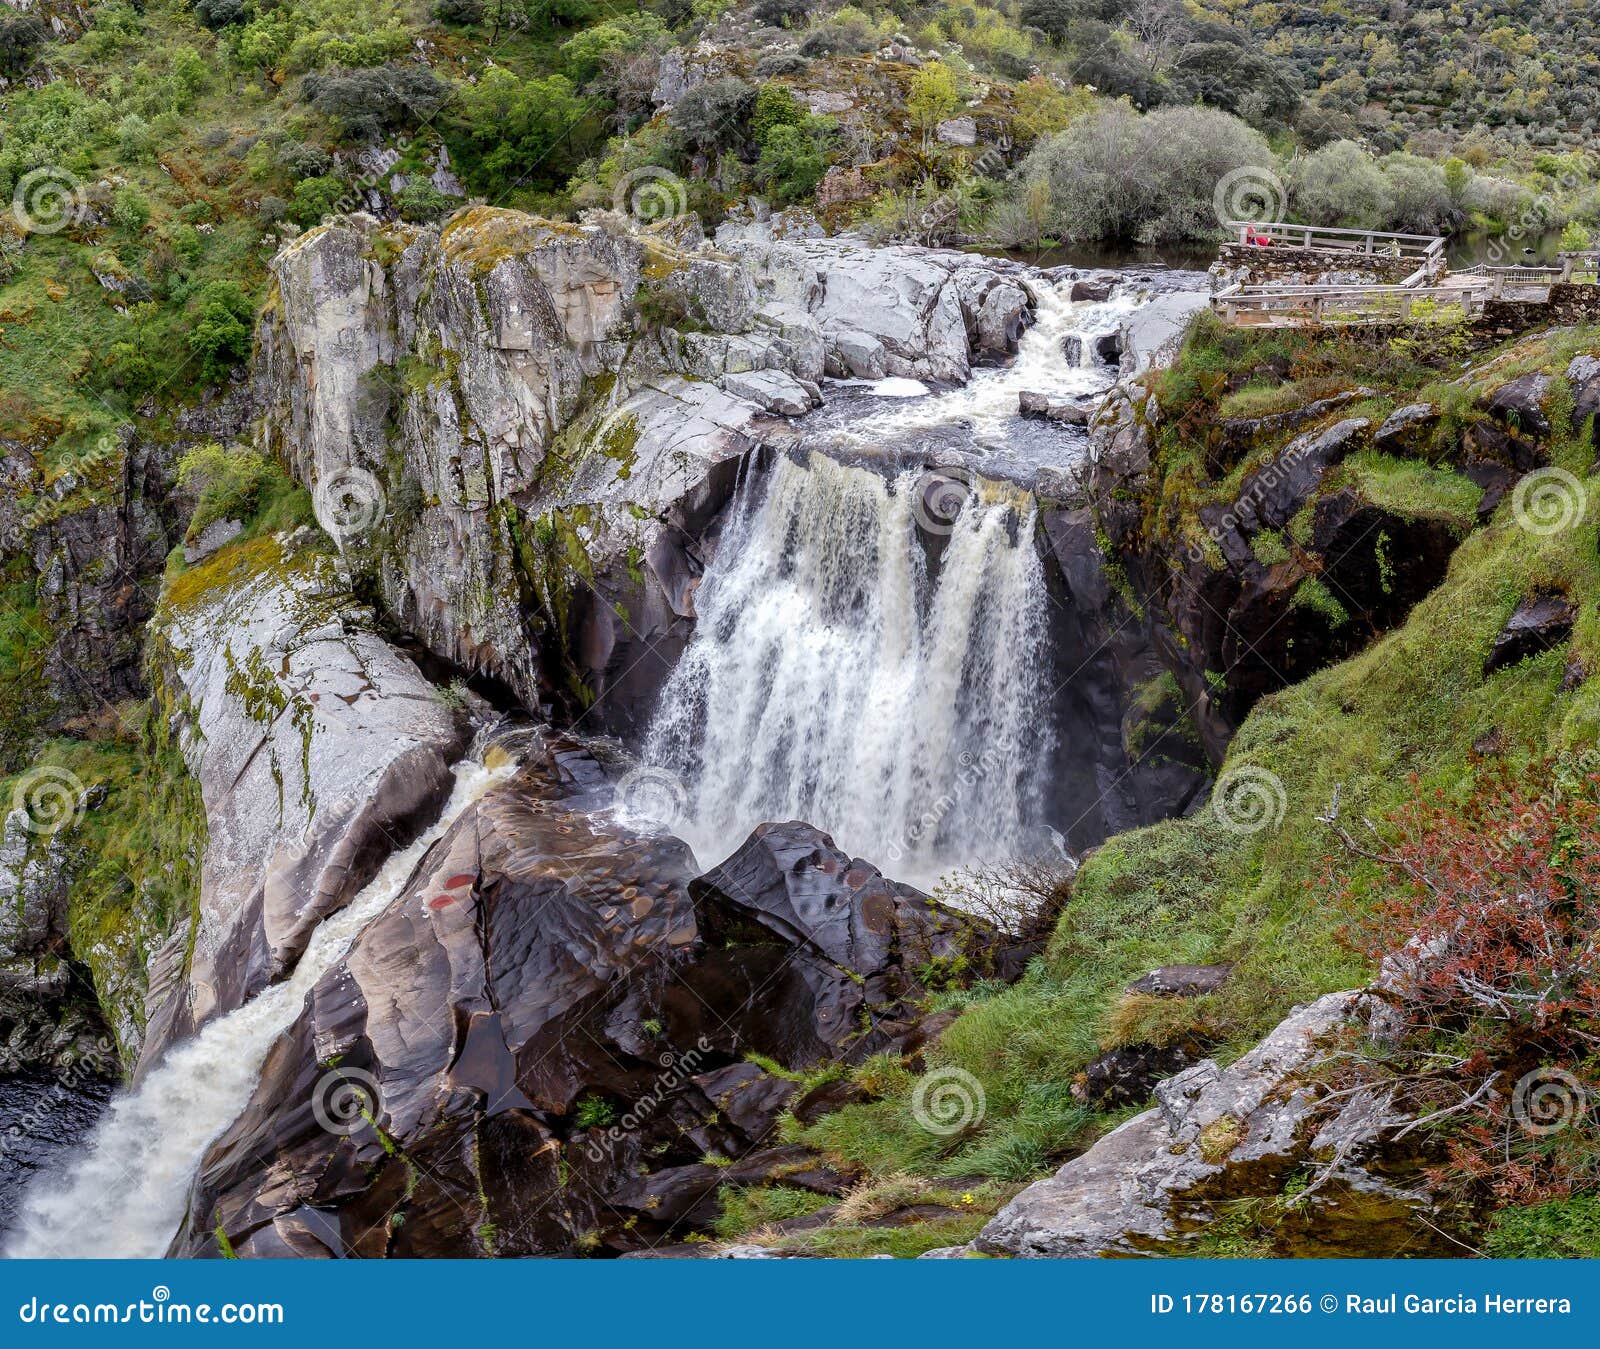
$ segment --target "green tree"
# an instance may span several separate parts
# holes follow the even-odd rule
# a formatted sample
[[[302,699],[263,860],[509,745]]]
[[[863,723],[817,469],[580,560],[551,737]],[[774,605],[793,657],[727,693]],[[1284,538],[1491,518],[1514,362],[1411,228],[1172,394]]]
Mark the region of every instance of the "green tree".
[[[907,109],[915,126],[921,130],[924,151],[930,148],[935,130],[939,123],[949,118],[960,105],[959,89],[954,72],[941,61],[932,61],[921,67],[913,74],[907,99]]]
[[[249,322],[254,310],[250,300],[235,282],[214,281],[205,285],[198,294],[199,318],[189,334],[189,349],[202,357],[201,375],[205,381],[215,383],[226,378],[231,369],[249,356],[251,347],[251,332]]]
[[[478,175],[491,190],[507,190],[535,174],[545,178],[567,168],[573,132],[588,110],[572,82],[563,75],[524,79],[503,68],[493,67],[473,86],[459,87],[462,131],[479,153]]]

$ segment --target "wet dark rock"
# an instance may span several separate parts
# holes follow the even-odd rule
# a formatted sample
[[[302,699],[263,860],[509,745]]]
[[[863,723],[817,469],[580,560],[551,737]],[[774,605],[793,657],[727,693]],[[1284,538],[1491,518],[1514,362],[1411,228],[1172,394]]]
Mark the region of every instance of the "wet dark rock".
[[[1199,1049],[1183,1042],[1164,1046],[1138,1045],[1118,1047],[1103,1054],[1085,1068],[1082,1080],[1075,1088],[1075,1095],[1103,1109],[1115,1109],[1148,1101],[1158,1082],[1170,1077],[1195,1063],[1199,1057]]]
[[[1484,667],[1485,675],[1515,664],[1533,655],[1550,650],[1566,641],[1571,634],[1577,612],[1576,604],[1563,593],[1546,591],[1524,598],[1515,609],[1502,630],[1496,637]]]
[[[1052,646],[1060,672],[1052,716],[1062,743],[1077,747],[1054,764],[1055,788],[1062,799],[1083,803],[1063,828],[1069,848],[1076,852],[1099,843],[1112,833],[1182,813],[1201,793],[1209,776],[1207,757],[1190,712],[1196,705],[1191,697],[1142,698],[1140,692],[1159,685],[1166,668],[1160,632],[1146,615],[1134,613],[1101,545],[1101,519],[1090,507],[1046,507],[1042,520],[1052,598]]]
[[[1087,426],[1092,412],[1091,408],[1072,399],[1025,391],[1019,394],[1019,415],[1026,419],[1050,421],[1073,426]]]
[[[769,1074],[752,1063],[740,1062],[695,1078],[694,1083],[726,1122],[740,1134],[747,1145],[755,1145],[767,1140],[799,1089],[795,1082]]]
[[[1088,301],[1093,302],[1103,302],[1110,299],[1118,280],[1115,275],[1083,277],[1073,281],[1069,293],[1070,300],[1074,302]]]
[[[1387,453],[1405,456],[1420,455],[1440,422],[1440,410],[1432,403],[1414,403],[1395,409],[1385,420],[1375,433],[1373,438],[1374,448]]]
[[[875,1098],[852,1077],[840,1077],[824,1082],[808,1092],[794,1105],[793,1114],[803,1124],[810,1125],[827,1115],[850,1105],[865,1103]]]
[[[1229,418],[1220,423],[1207,456],[1207,470],[1214,475],[1225,474],[1250,449],[1268,439],[1323,419],[1347,404],[1375,396],[1376,390],[1362,387],[1349,390],[1277,413],[1255,418]]]
[[[603,813],[604,775],[581,747],[558,737],[534,737],[521,772],[468,809],[427,855],[410,885],[313,988],[298,1019],[271,1050],[251,1103],[205,1155],[174,1254],[214,1254],[219,1225],[238,1253],[383,1256],[620,1253],[710,1228],[722,1185],[780,1183],[836,1196],[849,1181],[800,1146],[774,1146],[775,1126],[798,1094],[796,1084],[747,1061],[760,1052],[793,1069],[895,1049],[915,1023],[916,972],[934,961],[979,972],[1004,965],[992,933],[837,851],[825,835],[800,823],[762,827],[725,865],[697,878],[691,853],[674,837],[632,834]],[[344,1073],[366,1074],[375,1098],[371,1116],[345,1136],[318,1126],[312,1102]]]
[[[665,997],[670,1030],[682,1032],[711,1020],[711,1042],[729,1054],[762,1053],[793,1068],[842,1059],[854,1062],[897,1043],[906,998],[916,990],[914,971],[930,964],[985,962],[984,935],[970,920],[930,904],[919,891],[886,879],[871,865],[840,852],[826,834],[800,822],[760,825],[740,851],[690,885],[704,946],[697,960],[681,969]]]
[[[1558,691],[1562,693],[1571,692],[1582,685],[1588,679],[1588,671],[1582,659],[1574,656],[1566,665]]]
[[[1495,389],[1480,403],[1484,410],[1496,420],[1522,434],[1540,440],[1547,440],[1551,434],[1551,424],[1543,406],[1553,382],[1552,377],[1544,374],[1534,373],[1520,376]]]
[[[1226,980],[1232,969],[1232,964],[1212,965],[1176,965],[1160,967],[1127,985],[1127,992],[1158,997],[1185,998],[1197,997],[1216,991]]]
[[[961,1014],[959,1009],[948,1009],[928,1015],[917,1021],[905,1037],[901,1047],[906,1056],[916,1056],[929,1045],[936,1043],[946,1030],[958,1020]]]
[[[681,1225],[691,1229],[711,1227],[720,1210],[718,1191],[725,1185],[749,1186],[778,1183],[832,1197],[841,1196],[848,1188],[852,1178],[819,1163],[807,1149],[793,1145],[762,1150],[726,1165],[702,1162],[658,1171],[621,1185],[608,1195],[609,1204],[650,1228],[665,1230]]]

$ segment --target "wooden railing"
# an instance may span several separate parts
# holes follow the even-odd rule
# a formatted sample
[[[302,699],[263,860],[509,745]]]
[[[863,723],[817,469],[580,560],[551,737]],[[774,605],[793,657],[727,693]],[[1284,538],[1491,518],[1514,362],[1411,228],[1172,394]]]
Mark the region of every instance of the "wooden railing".
[[[1229,221],[1224,226],[1236,234],[1238,244],[1248,246],[1252,233],[1270,238],[1274,246],[1360,253],[1365,255],[1433,259],[1443,255],[1446,242],[1442,237],[1332,228],[1277,222],[1268,223]]]
[[[1267,322],[1338,324],[1406,321],[1455,309],[1470,317],[1481,313],[1490,288],[1488,284],[1444,287],[1397,286],[1368,286],[1322,287],[1259,285],[1233,285],[1212,296],[1212,308],[1230,322],[1250,321],[1251,315]]]

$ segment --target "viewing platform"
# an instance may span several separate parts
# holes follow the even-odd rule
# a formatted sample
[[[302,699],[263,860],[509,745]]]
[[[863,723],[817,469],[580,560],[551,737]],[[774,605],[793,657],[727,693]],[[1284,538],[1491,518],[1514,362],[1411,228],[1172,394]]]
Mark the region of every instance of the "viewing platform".
[[[1222,245],[1211,273],[1219,284],[1210,306],[1225,321],[1243,326],[1381,325],[1447,318],[1515,326],[1600,320],[1600,252],[1567,253],[1556,266],[1477,266],[1452,272],[1447,265],[1444,237],[1327,228],[1280,222],[1227,222],[1226,228],[1237,237]]]

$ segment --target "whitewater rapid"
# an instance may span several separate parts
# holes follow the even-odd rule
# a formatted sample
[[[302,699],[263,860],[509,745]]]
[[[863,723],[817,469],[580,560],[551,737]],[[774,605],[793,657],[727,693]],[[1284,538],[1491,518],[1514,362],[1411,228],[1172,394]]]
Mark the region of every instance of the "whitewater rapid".
[[[1117,371],[1096,359],[1095,340],[1119,331],[1124,319],[1143,303],[1143,297],[1132,292],[1103,301],[1071,301],[1072,282],[1036,286],[1035,322],[1021,336],[1015,358],[1003,367],[976,369],[965,385],[946,391],[908,397],[910,381],[899,381],[884,408],[841,426],[844,439],[864,445],[892,442],[909,435],[965,424],[977,448],[1006,448],[1015,430],[1020,393],[1037,392],[1063,397],[1102,395],[1115,381]],[[1069,338],[1078,338],[1079,357],[1075,365],[1067,360],[1066,347]]]
[[[830,833],[844,850],[871,860],[892,876],[927,887],[953,867],[1014,857],[1025,851],[1036,816],[1037,788],[1051,745],[1040,703],[1047,688],[1048,603],[1041,561],[1033,542],[1034,505],[1027,493],[970,479],[970,487],[918,468],[890,478],[813,453],[801,461],[785,457],[744,484],[713,561],[696,595],[697,631],[666,685],[646,742],[645,761],[681,782],[679,818],[669,822],[707,867],[728,856],[760,822],[803,819]],[[930,535],[946,535],[937,568],[930,569],[925,549]]]
[[[489,786],[513,772],[509,764],[492,770],[471,762],[457,766],[453,791],[437,821],[406,848],[390,856],[373,880],[344,908],[316,928],[290,979],[265,989],[239,1009],[206,1025],[197,1035],[175,1047],[133,1092],[116,1097],[67,1173],[41,1177],[25,1196],[4,1254],[9,1258],[151,1258],[164,1256],[185,1213],[190,1187],[205,1149],[247,1106],[269,1048],[296,1017],[315,982],[344,956],[360,930],[402,892],[425,852]]]

